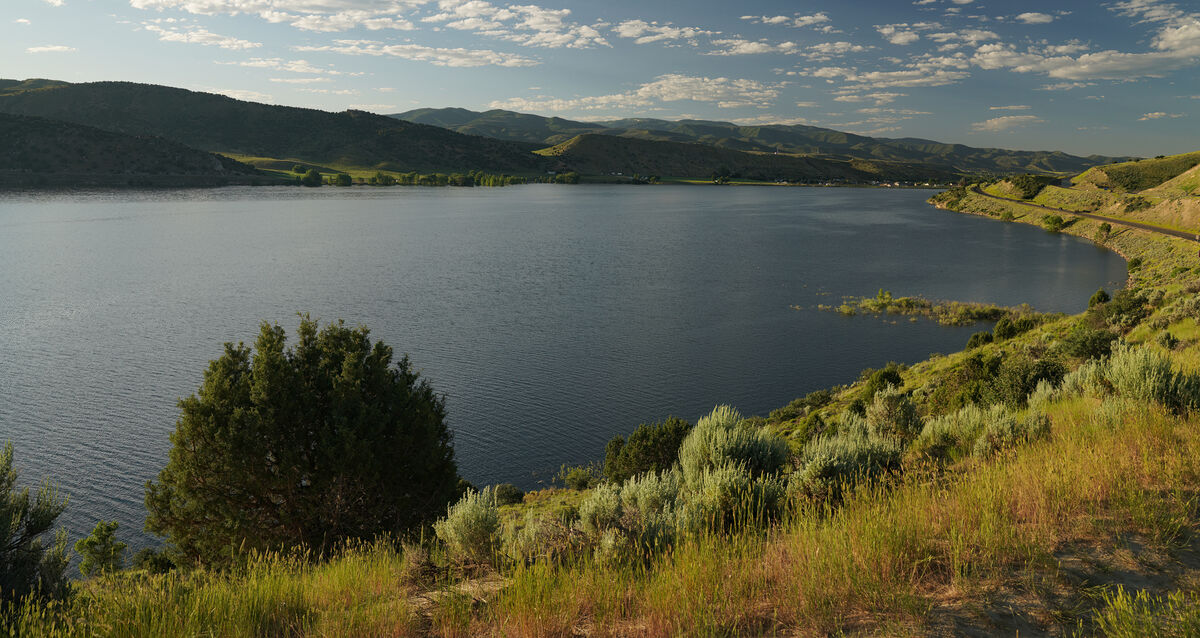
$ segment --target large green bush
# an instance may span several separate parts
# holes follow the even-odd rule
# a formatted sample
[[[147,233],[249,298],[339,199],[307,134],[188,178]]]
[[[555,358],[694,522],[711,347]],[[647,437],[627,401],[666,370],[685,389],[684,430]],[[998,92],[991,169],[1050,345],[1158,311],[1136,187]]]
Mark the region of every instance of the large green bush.
[[[893,386],[889,386],[876,394],[872,402],[865,409],[865,417],[872,435],[894,439],[902,442],[910,439],[920,431],[921,426],[916,407],[906,393]]]
[[[791,477],[797,489],[810,496],[820,498],[837,498],[843,488],[861,480],[870,480],[899,470],[902,450],[900,444],[894,440],[870,435],[864,422],[856,426],[843,424],[843,431],[833,437],[825,436],[817,437],[806,446],[800,458],[800,467]]]

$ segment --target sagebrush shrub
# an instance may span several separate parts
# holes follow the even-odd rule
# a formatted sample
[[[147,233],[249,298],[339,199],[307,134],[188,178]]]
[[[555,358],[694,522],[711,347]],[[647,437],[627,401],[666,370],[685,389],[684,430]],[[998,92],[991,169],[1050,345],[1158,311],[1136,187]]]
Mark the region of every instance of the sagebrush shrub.
[[[1075,370],[1064,375],[1060,388],[1061,395],[1068,397],[1089,396],[1100,398],[1109,390],[1106,381],[1107,361],[1093,360],[1086,361]]]
[[[508,544],[510,555],[526,562],[532,562],[538,560],[547,560],[551,561],[562,560],[577,555],[585,546],[582,532],[556,517],[528,511],[525,515],[523,527],[511,532]]]
[[[1147,402],[1151,401],[1166,405],[1171,403],[1174,378],[1171,368],[1170,357],[1165,353],[1149,348],[1122,344],[1114,349],[1106,368],[1106,378],[1121,395],[1139,401]]]
[[[707,468],[693,481],[689,481],[686,499],[677,513],[677,525],[682,529],[692,531],[715,530],[727,530],[771,521],[779,514],[786,491],[782,482],[776,476],[755,476],[739,465],[729,464],[714,468]]]
[[[878,436],[893,438],[901,441],[909,439],[920,431],[921,424],[915,406],[906,393],[890,385],[877,393],[871,403],[865,408],[865,416],[872,433]]]
[[[815,496],[837,496],[843,486],[865,479],[869,480],[900,469],[901,447],[895,440],[872,436],[858,428],[850,427],[831,437],[818,437],[807,445],[801,457],[801,466],[795,475],[799,486],[805,493]]]
[[[741,414],[727,406],[719,406],[709,415],[700,419],[679,447],[679,461],[685,481],[691,486],[705,471],[731,464],[739,465],[755,476],[777,472],[786,462],[790,451],[783,439],[763,429],[741,426]]]
[[[1014,414],[1010,413],[1006,414],[1001,418],[990,420],[987,426],[976,441],[973,452],[977,457],[986,457],[996,452],[1039,439],[1049,433],[1050,427],[1049,419],[1044,414],[1036,412],[1030,412],[1026,418],[1018,420]]]
[[[973,450],[975,442],[991,420],[1001,419],[1008,412],[1008,408],[1002,404],[997,404],[985,409],[973,404],[969,404],[955,412],[929,419],[910,448],[914,454],[940,460],[950,460]]]
[[[606,530],[616,528],[620,526],[622,511],[620,494],[622,487],[612,483],[604,483],[593,489],[586,499],[579,505],[579,520],[577,524],[582,531],[597,537]]]
[[[445,545],[448,553],[454,559],[465,562],[470,561],[484,563],[492,560],[499,523],[499,519],[493,491],[488,488],[480,492],[470,491],[456,503],[448,507],[447,516],[434,524],[434,529],[437,536]]]

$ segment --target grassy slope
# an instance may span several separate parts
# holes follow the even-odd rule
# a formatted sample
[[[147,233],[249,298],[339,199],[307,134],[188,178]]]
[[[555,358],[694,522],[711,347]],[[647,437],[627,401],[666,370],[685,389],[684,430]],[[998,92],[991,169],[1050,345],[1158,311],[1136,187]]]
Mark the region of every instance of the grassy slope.
[[[207,151],[312,163],[337,167],[401,171],[446,172],[476,170],[532,174],[542,172],[544,160],[530,152],[535,146],[459,134],[439,127],[420,125],[359,111],[338,113],[244,102],[223,96],[153,85],[116,82],[51,85],[22,89],[22,85],[10,85],[0,92],[0,112],[40,116],[132,135],[155,135]]]
[[[41,635],[192,635],[209,631],[222,635],[506,636],[597,635],[638,636],[780,634],[923,635],[1068,634],[1122,636],[1195,634],[1200,625],[1200,509],[1200,414],[1173,414],[1157,404],[1133,401],[1110,390],[1107,394],[1059,395],[1040,407],[1051,420],[1050,436],[990,460],[967,458],[943,471],[911,466],[902,481],[860,488],[839,507],[800,502],[780,526],[731,534],[695,537],[643,564],[601,564],[586,558],[561,564],[509,565],[497,572],[448,569],[437,548],[377,546],[352,550],[318,563],[274,558],[258,562],[239,573],[154,577],[126,574],[87,582],[68,611],[43,606],[26,609],[26,630]],[[1166,353],[1176,370],[1200,371],[1200,330],[1194,318],[1171,318],[1170,306],[1193,294],[1197,271],[1194,243],[1141,231],[1118,230],[1105,240],[1111,248],[1145,263],[1131,274],[1130,285],[1164,293],[1153,314],[1125,336],[1129,341],[1153,343],[1164,329],[1182,340]],[[1078,320],[1067,316],[1002,343],[984,345],[988,352],[1049,348]],[[943,204],[965,212],[995,216],[1013,211],[1016,223],[1040,223],[1027,207],[968,194]],[[954,353],[917,364],[904,372],[905,387],[919,389],[962,363],[968,353]],[[508,521],[530,508],[545,510],[579,501],[580,493],[553,491],[528,495],[525,505],[502,510]],[[1066,230],[1090,238],[1100,225],[1084,219]],[[841,388],[828,412],[840,410],[859,388]]]
[[[264,178],[250,166],[157,137],[137,137],[64,122],[35,117],[0,114],[0,138],[5,141],[0,147],[0,182],[32,184],[60,182],[107,184],[150,181],[161,185],[242,182]]]

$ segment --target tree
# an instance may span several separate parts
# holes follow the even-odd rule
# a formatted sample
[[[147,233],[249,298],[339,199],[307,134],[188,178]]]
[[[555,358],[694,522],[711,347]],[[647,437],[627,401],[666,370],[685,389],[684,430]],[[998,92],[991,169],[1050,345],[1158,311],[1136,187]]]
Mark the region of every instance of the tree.
[[[65,498],[60,498],[55,487],[46,480],[32,499],[28,488],[17,490],[17,473],[13,467],[13,446],[8,442],[0,452],[0,602],[18,600],[29,595],[56,596],[65,593],[66,583],[64,575],[67,564],[67,538],[65,529],[59,529],[48,546],[44,544],[43,536],[54,526],[58,517],[65,509],[67,502]]]
[[[1102,243],[1108,240],[1112,231],[1112,226],[1108,222],[1104,222],[1099,225],[1096,237],[1098,241]]]
[[[321,174],[315,169],[309,169],[300,180],[300,183],[304,186],[313,187],[317,187],[321,186],[323,182]]]
[[[1110,296],[1103,288],[1099,288],[1089,299],[1088,306],[1090,308],[1106,303],[1111,300]]]
[[[401,534],[436,517],[457,494],[458,477],[445,416],[444,400],[412,369],[406,356],[394,362],[392,348],[379,341],[372,344],[366,327],[348,328],[340,321],[322,327],[304,315],[294,348],[285,348],[286,334],[280,326],[263,323],[254,348],[226,343],[224,355],[210,363],[198,393],[179,402],[181,411],[166,468],[146,486],[147,530],[167,536],[185,562],[221,564],[240,551],[304,546],[320,552],[347,539],[370,539],[384,533]]]
[[[603,472],[609,480],[618,483],[637,475],[652,471],[656,472],[668,469],[677,462],[679,446],[692,428],[692,424],[683,419],[669,416],[665,421],[649,424],[641,423],[627,439],[618,435],[607,443]]]
[[[347,187],[352,186],[353,182],[352,178],[349,174],[343,173],[339,173],[335,176],[334,185],[341,187]]]
[[[90,536],[75,542],[75,551],[81,555],[80,571],[85,577],[95,574],[115,572],[123,568],[126,544],[115,540],[115,533],[119,523],[115,521],[101,521],[97,523]]]

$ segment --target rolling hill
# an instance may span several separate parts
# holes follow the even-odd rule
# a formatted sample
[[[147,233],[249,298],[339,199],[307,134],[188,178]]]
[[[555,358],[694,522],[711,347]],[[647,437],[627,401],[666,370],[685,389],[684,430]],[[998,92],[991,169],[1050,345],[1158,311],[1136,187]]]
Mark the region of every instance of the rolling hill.
[[[914,138],[895,139],[866,137],[819,127],[782,125],[742,126],[727,122],[696,120],[673,121],[657,119],[635,118],[590,123],[497,110],[478,112],[455,108],[451,109],[423,109],[392,115],[396,119],[450,128],[456,131],[515,141],[534,142],[557,145],[578,135],[591,133],[658,141],[691,142],[742,151],[828,156],[838,159],[861,159],[930,164],[949,171],[1010,173],[1031,172],[1077,173],[1093,166],[1123,159],[1099,156],[1079,157],[1056,151],[1019,151],[991,148],[977,148]]]
[[[317,164],[398,171],[457,171],[478,169],[496,172],[541,173],[545,160],[531,152],[537,146],[457,133],[441,127],[421,125],[359,111],[337,113],[240,101],[224,96],[155,85],[113,82],[71,84],[44,80],[0,81],[0,113],[36,116],[80,124],[122,134],[159,136],[204,151],[294,160]]]
[[[746,152],[701,144],[647,140],[589,133],[581,135],[537,153],[553,160],[551,168],[561,171],[573,171],[591,175],[635,174],[707,179],[715,174],[761,181],[820,182],[866,182],[878,180],[941,181],[954,179],[955,173],[934,167],[912,164],[856,160],[844,160],[783,154]]]
[[[227,158],[157,137],[141,137],[115,133],[81,125],[29,116],[0,114],[0,137],[4,142],[0,147],[0,185],[32,186],[47,185],[129,185],[196,186],[272,182],[271,177],[260,174],[252,167]]]

